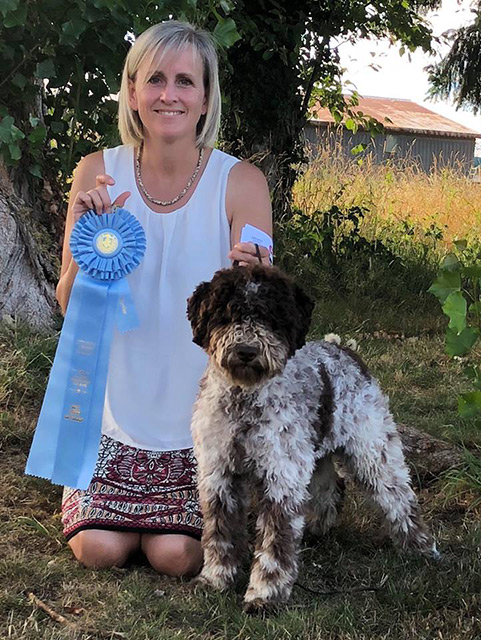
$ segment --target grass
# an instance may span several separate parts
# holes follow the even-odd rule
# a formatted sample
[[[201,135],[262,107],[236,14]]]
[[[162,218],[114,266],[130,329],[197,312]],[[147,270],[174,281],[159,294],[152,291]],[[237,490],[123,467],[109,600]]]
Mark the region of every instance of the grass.
[[[357,161],[346,157],[341,147],[334,139],[314,157],[310,158],[309,166],[294,188],[294,202],[299,209],[308,213],[318,210],[324,211],[334,204],[347,209],[353,206],[367,207],[369,213],[364,230],[367,235],[378,238],[384,235],[402,235],[407,231],[411,239],[430,244],[431,250],[436,248],[436,240],[442,234],[441,246],[448,247],[454,238],[478,239],[481,231],[481,185],[467,178],[459,167],[448,168],[435,164],[428,177],[416,162],[406,158],[381,165],[374,162],[370,154]]]
[[[360,234],[369,244],[337,256],[334,265],[323,262],[324,254],[296,228],[286,226],[277,242],[279,263],[296,275],[317,301],[312,327],[313,339],[332,331],[358,341],[360,353],[389,395],[395,419],[450,441],[466,450],[464,467],[417,489],[425,516],[444,556],[438,563],[399,553],[392,546],[378,516],[361,494],[351,489],[339,525],[326,537],[303,544],[302,569],[290,603],[276,616],[265,620],[247,617],[242,611],[243,576],[237,589],[225,594],[194,590],[189,583],[160,576],[139,561],[126,568],[98,571],[82,569],[73,559],[63,539],[60,517],[61,488],[22,474],[58,336],[38,336],[16,321],[0,324],[0,571],[0,637],[16,640],[78,640],[126,638],[130,640],[287,640],[298,639],[315,640],[468,640],[481,638],[480,606],[481,602],[481,465],[480,461],[481,433],[475,420],[463,420],[458,416],[456,398],[469,385],[462,375],[463,363],[444,355],[443,334],[446,322],[435,299],[425,293],[435,272],[437,260],[453,237],[477,230],[478,216],[473,213],[470,228],[453,214],[462,202],[466,212],[478,210],[479,186],[441,176],[424,179],[414,171],[405,177],[368,164],[337,165],[335,156],[327,167],[328,157],[297,186],[296,200],[311,216],[336,204],[343,207],[360,206],[366,209]],[[449,229],[430,234],[431,218],[420,213],[441,209]],[[58,623],[29,601],[30,592],[71,622]],[[425,195],[410,195],[410,184],[417,180]],[[307,186],[317,199],[307,200]],[[479,361],[479,351],[470,356]]]
[[[22,475],[27,453],[56,338],[37,336],[18,323],[1,326],[0,388],[2,401],[0,472],[3,486],[0,501],[0,618],[4,631],[0,636],[17,640],[120,638],[136,640],[182,639],[241,640],[261,638],[281,640],[296,638],[336,640],[434,638],[461,639],[481,637],[479,618],[481,571],[479,505],[473,505],[473,486],[439,499],[445,485],[438,483],[419,489],[423,509],[444,554],[440,564],[398,553],[391,545],[377,515],[359,494],[351,491],[339,526],[328,536],[303,547],[300,583],[321,594],[310,593],[296,585],[291,602],[278,616],[265,620],[244,616],[241,606],[245,577],[237,590],[226,594],[196,591],[186,582],[161,577],[145,565],[135,564],[125,569],[97,571],[83,569],[73,559],[62,537],[59,511],[61,491],[47,482]],[[365,325],[361,331],[342,335],[359,339],[360,351],[391,396],[392,408],[398,419],[468,446],[481,445],[481,438],[472,424],[457,417],[454,393],[462,389],[461,364],[443,355],[441,336],[423,336],[414,340],[379,331]],[[28,601],[30,591],[71,622],[69,626],[57,622]],[[330,322],[320,309],[314,337]],[[375,591],[359,591],[368,586]]]

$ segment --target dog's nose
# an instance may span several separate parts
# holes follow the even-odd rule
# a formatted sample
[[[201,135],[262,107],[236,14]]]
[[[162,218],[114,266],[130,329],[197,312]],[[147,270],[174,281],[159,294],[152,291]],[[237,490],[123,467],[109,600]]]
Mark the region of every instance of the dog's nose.
[[[241,344],[236,347],[236,353],[240,360],[246,363],[250,362],[256,357],[258,353],[258,349],[249,345]]]

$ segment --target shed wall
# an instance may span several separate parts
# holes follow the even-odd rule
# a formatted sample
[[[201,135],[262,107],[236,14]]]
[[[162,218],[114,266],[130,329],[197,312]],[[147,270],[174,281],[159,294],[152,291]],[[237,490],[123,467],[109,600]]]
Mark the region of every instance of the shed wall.
[[[373,138],[367,133],[363,131],[359,131],[355,134],[345,129],[334,128],[309,123],[305,129],[305,137],[313,152],[320,145],[334,145],[341,144],[346,155],[351,155],[351,149],[361,143],[367,146],[365,153],[371,153],[377,163],[381,163],[389,159],[404,158],[408,157],[418,162],[425,172],[429,172],[435,165],[439,167],[458,165],[464,173],[468,174],[473,164],[475,145],[475,140],[451,137],[419,135],[398,132],[378,134]]]

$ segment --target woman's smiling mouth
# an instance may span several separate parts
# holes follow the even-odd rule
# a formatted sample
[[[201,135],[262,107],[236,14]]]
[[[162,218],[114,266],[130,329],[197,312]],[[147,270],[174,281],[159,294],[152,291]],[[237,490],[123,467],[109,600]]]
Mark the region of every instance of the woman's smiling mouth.
[[[159,110],[155,110],[155,112],[161,115],[172,116],[176,116],[181,115],[185,112],[181,111],[177,111]]]

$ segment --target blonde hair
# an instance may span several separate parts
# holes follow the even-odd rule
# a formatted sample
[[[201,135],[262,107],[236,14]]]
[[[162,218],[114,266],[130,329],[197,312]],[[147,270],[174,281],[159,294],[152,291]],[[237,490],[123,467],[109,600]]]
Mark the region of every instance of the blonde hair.
[[[129,100],[129,80],[134,81],[139,68],[145,60],[150,60],[151,65],[162,47],[163,55],[171,51],[178,51],[187,45],[192,46],[193,50],[197,52],[202,61],[204,87],[207,106],[206,114],[201,116],[197,125],[196,138],[197,147],[208,146],[213,147],[216,141],[220,124],[221,106],[221,99],[218,75],[218,62],[217,55],[212,37],[207,31],[199,29],[188,23],[172,20],[154,25],[141,34],[135,41],[126,58],[123,71],[119,96],[118,128],[123,143],[138,147],[142,144],[144,136],[142,123],[137,112],[130,107]]]

